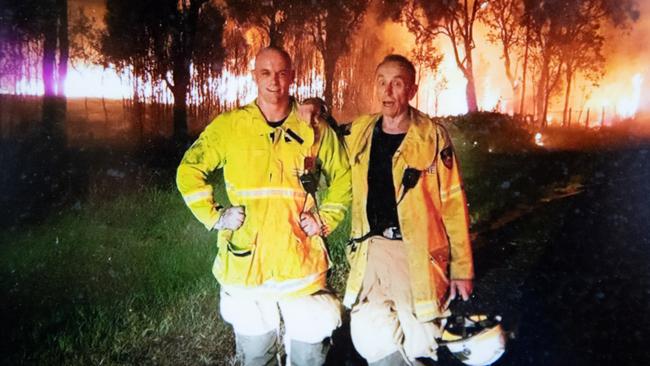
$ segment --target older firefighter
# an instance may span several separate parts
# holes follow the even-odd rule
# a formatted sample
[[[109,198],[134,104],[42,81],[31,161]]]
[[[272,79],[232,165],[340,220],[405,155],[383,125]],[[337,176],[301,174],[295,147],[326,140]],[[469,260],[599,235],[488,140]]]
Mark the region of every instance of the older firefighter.
[[[322,121],[314,125],[298,117],[296,104],[288,93],[295,77],[290,58],[284,50],[269,47],[260,51],[256,58],[254,77],[258,90],[258,98],[248,105],[220,115],[210,124],[185,154],[177,171],[177,185],[186,203],[199,221],[209,230],[218,230],[218,252],[212,271],[221,285],[220,308],[222,317],[233,326],[236,338],[237,352],[244,365],[264,365],[277,363],[280,318],[284,323],[284,340],[289,362],[296,365],[323,365],[328,347],[326,340],[340,323],[340,303],[326,288],[326,274],[330,266],[328,254],[322,237],[332,231],[343,218],[351,199],[350,169],[346,155],[334,132]],[[223,168],[225,188],[232,207],[226,208],[213,200],[213,188],[207,181],[208,174],[216,168]],[[329,185],[318,208],[313,195],[308,194],[310,183],[303,179],[315,170],[321,171]]]
[[[353,201],[352,206],[352,239],[347,250],[351,268],[343,304],[349,307],[353,305],[351,313],[351,334],[356,350],[372,365],[391,365],[408,364],[421,357],[436,358],[436,338],[440,337],[440,318],[447,316],[445,301],[459,294],[466,301],[472,293],[473,263],[468,228],[468,212],[458,165],[448,134],[443,127],[408,105],[416,93],[415,70],[411,62],[403,56],[389,55],[376,68],[377,96],[381,104],[381,113],[361,116],[352,123],[350,133],[346,140],[352,172]]]

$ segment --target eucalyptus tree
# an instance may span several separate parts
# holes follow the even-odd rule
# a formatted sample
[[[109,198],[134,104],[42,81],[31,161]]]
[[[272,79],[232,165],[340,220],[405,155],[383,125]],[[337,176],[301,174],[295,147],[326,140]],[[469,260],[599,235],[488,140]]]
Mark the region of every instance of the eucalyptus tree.
[[[564,117],[566,121],[566,112],[573,78],[576,72],[585,73],[593,79],[598,78],[604,64],[602,52],[604,41],[602,30],[606,24],[618,28],[627,26],[639,17],[638,4],[636,0],[557,0],[553,1],[535,0],[525,0],[525,18],[530,28],[537,51],[540,74],[537,82],[536,109],[537,120],[546,126],[549,102],[553,91],[557,90],[559,81],[564,73],[567,88],[565,94]]]
[[[523,20],[524,12],[524,3],[520,0],[490,0],[484,11],[480,13],[480,18],[488,27],[488,41],[494,44],[498,44],[501,49],[501,56],[503,60],[506,76],[510,84],[512,90],[513,102],[517,99],[517,92],[520,87],[517,72],[518,66],[517,51],[526,47],[526,28]],[[525,98],[525,86],[522,86],[521,98]],[[525,69],[522,82],[525,83]],[[524,51],[524,58],[527,57],[526,51]]]
[[[473,49],[475,48],[474,33],[474,27],[478,20],[479,12],[483,10],[488,3],[483,0],[407,0],[403,2],[395,0],[385,0],[392,8],[398,10],[402,20],[406,25],[411,33],[415,35],[417,43],[431,42],[439,36],[445,36],[451,43],[453,56],[457,66],[467,81],[466,90],[467,107],[469,112],[474,112],[478,110],[474,71]]]
[[[130,0],[106,0],[107,12],[105,17],[106,29],[102,37],[102,52],[107,62],[115,64],[119,69],[132,68],[136,77],[163,82],[174,96],[173,119],[173,133],[175,141],[182,142],[187,138],[187,100],[193,70],[211,70],[218,73],[222,65],[224,52],[222,44],[223,29],[225,18],[217,4],[208,0],[143,0],[134,2]]]

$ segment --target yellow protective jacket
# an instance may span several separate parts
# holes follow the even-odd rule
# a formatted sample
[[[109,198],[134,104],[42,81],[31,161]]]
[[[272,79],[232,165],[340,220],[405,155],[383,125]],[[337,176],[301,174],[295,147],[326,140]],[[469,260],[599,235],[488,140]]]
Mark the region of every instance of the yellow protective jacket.
[[[415,315],[423,322],[441,316],[442,312],[441,305],[449,284],[448,279],[473,279],[473,263],[469,232],[469,217],[459,169],[455,155],[451,155],[451,141],[444,127],[432,121],[425,115],[411,107],[408,113],[411,123],[404,139],[393,156],[392,169],[396,200],[400,198],[402,191],[401,183],[406,167],[420,169],[421,175],[416,186],[407,192],[398,207],[398,217],[403,238],[406,245]],[[362,116],[353,122],[350,135],[345,138],[352,171],[353,202],[352,207],[352,238],[360,238],[370,230],[366,210],[368,188],[367,177],[373,129],[381,114]],[[347,252],[351,267],[344,300],[345,306],[350,307],[357,301],[366,267],[369,239],[356,246],[349,246]]]
[[[213,199],[213,187],[206,182],[207,175],[216,168],[223,168],[226,192],[233,206],[244,206],[246,218],[239,230],[220,230],[217,237],[218,253],[213,266],[213,273],[223,289],[233,295],[276,299],[311,294],[326,286],[326,273],[330,265],[327,250],[321,237],[307,237],[298,224],[302,210],[309,211],[315,203],[306,194],[299,179],[305,165],[305,159],[316,157],[328,186],[326,193],[320,197],[320,218],[330,233],[343,218],[351,199],[350,168],[344,149],[334,132],[325,122],[321,121],[314,127],[297,117],[295,102],[288,117],[280,127],[273,128],[268,125],[257,104],[253,103],[220,115],[211,122],[185,154],[177,171],[177,186],[192,213],[210,231],[220,217],[220,206]]]

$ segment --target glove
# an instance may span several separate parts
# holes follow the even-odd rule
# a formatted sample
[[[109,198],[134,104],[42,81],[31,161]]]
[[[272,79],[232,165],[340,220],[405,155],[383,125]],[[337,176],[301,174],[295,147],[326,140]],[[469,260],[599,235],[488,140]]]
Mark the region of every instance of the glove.
[[[307,212],[303,212],[300,216],[300,226],[307,236],[314,236],[322,234],[321,226],[319,221],[316,216],[311,213]]]
[[[220,230],[236,230],[241,227],[244,221],[245,217],[245,212],[244,207],[240,206],[235,206],[226,209],[223,211],[219,219],[215,225],[213,229]]]

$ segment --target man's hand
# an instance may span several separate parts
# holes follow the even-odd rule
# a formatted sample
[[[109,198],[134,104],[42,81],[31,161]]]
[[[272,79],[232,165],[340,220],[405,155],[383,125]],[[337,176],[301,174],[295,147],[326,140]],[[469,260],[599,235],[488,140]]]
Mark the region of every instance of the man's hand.
[[[318,98],[308,98],[301,103],[298,107],[298,114],[301,119],[305,121],[308,121],[313,124],[316,118],[320,113],[324,102]]]
[[[220,230],[226,229],[227,230],[236,230],[241,227],[244,221],[245,217],[245,212],[244,207],[240,206],[234,206],[224,210],[214,227],[215,229]]]
[[[451,280],[450,286],[450,290],[449,299],[452,300],[456,298],[458,293],[464,301],[468,300],[473,291],[473,280]]]
[[[300,226],[307,236],[312,236],[321,235],[321,226],[319,221],[312,213],[304,212],[300,216]]]

